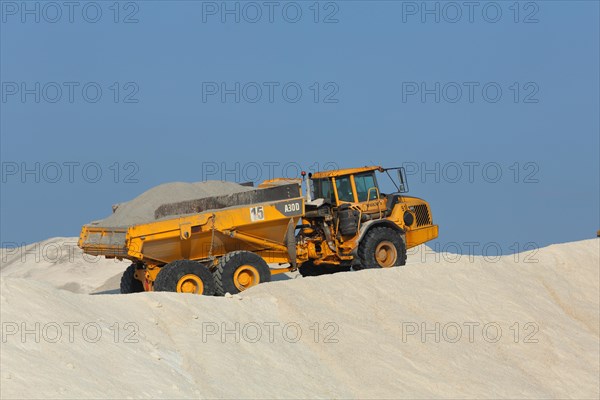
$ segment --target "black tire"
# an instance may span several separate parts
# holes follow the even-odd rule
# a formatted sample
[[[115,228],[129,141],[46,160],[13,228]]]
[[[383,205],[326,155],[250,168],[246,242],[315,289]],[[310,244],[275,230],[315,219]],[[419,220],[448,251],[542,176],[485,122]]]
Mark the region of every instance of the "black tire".
[[[141,281],[140,281],[135,278],[136,264],[131,264],[124,272],[121,278],[120,286],[120,290],[121,294],[139,293],[144,291],[144,287]]]
[[[405,265],[406,261],[406,248],[404,240],[398,232],[388,227],[374,227],[367,232],[359,244],[358,255],[360,261],[360,265],[354,265],[353,269],[378,268],[400,266]],[[382,265],[377,259],[375,254],[379,245],[389,247],[391,243],[395,249],[396,253],[395,260],[391,259],[382,263],[392,265]],[[390,247],[390,253],[393,253],[392,249]]]
[[[154,291],[186,292],[184,284],[180,285],[180,280],[187,275],[194,275],[188,280],[191,286],[195,284],[194,279],[199,279],[202,284],[201,289],[198,285],[196,294],[206,295],[211,296],[215,294],[215,281],[210,271],[203,264],[190,260],[177,260],[162,267],[156,278],[154,285]],[[182,286],[178,289],[178,285]]]
[[[221,296],[226,293],[235,294],[252,286],[262,283],[271,281],[271,272],[269,267],[263,258],[256,254],[249,251],[235,251],[227,254],[220,259],[213,273],[214,279],[216,286],[216,294]],[[244,287],[239,281],[240,288],[236,284],[236,271],[243,266],[249,266],[254,268],[246,269],[246,276],[252,276],[252,283],[247,284],[250,286]]]
[[[350,266],[344,266],[328,264],[321,264],[317,266],[311,261],[305,261],[298,269],[300,275],[304,277],[314,276],[318,276],[337,273],[338,272],[343,272],[350,271]]]

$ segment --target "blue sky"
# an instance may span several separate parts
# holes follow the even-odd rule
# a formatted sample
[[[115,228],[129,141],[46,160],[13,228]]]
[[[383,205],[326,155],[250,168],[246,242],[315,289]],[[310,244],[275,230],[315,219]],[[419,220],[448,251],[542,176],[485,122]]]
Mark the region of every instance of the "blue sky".
[[[205,178],[237,180],[256,176],[295,175],[297,168],[310,170],[332,165],[350,167],[374,164],[408,167],[411,194],[428,200],[440,232],[439,245],[471,242],[500,244],[504,254],[532,242],[539,246],[594,237],[600,227],[599,58],[599,7],[596,1],[475,2],[471,10],[461,2],[330,1],[273,2],[270,9],[264,2],[149,1],[120,2],[117,9],[113,1],[75,2],[72,10],[59,3],[2,1],[0,56],[2,91],[0,119],[2,172],[0,233],[2,244],[32,242],[55,236],[77,236],[82,224],[109,214],[112,204],[130,199],[151,187],[167,181],[196,181]]]

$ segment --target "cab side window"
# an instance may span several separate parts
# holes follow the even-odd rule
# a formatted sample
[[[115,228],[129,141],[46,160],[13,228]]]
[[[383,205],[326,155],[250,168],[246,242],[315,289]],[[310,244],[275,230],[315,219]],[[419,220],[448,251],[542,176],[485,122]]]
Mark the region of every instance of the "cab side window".
[[[367,201],[367,197],[369,194],[369,188],[377,187],[374,176],[371,172],[367,174],[357,174],[354,178],[359,202],[363,202]],[[370,198],[368,200],[377,200],[377,191],[372,190],[370,194]]]
[[[351,185],[349,175],[344,177],[336,178],[336,186],[339,200],[345,202],[354,202],[354,198]]]

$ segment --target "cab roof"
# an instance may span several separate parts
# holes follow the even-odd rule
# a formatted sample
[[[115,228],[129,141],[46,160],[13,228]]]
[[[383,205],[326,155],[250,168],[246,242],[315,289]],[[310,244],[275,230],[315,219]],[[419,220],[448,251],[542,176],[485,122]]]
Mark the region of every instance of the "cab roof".
[[[382,172],[383,168],[379,166],[364,166],[366,167],[343,169],[333,170],[318,172],[312,174],[312,179],[318,179],[334,177],[354,174],[373,171],[378,171]]]

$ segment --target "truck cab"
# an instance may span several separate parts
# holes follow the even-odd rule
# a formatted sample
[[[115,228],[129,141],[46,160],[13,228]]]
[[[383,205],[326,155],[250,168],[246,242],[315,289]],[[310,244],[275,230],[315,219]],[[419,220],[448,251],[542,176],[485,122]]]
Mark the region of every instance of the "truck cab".
[[[437,237],[439,228],[433,224],[429,204],[421,199],[405,195],[407,191],[406,178],[402,168],[385,168],[378,166],[367,166],[362,168],[342,169],[315,173],[310,176],[307,194],[306,210],[303,219],[306,229],[301,230],[299,237],[300,247],[299,254],[309,259],[311,269],[315,265],[351,265],[354,269],[405,265],[406,250]],[[387,194],[381,193],[377,178],[387,174],[397,188],[395,192]],[[389,171],[397,171],[399,183],[393,180]]]
[[[381,196],[375,172],[384,172],[383,168],[379,167],[365,167],[353,169],[344,169],[340,170],[316,173],[312,177],[315,198],[321,198],[328,199],[330,202],[338,207],[344,204],[350,204],[358,206],[362,212],[367,213],[377,212],[385,208],[386,201],[385,196]]]

